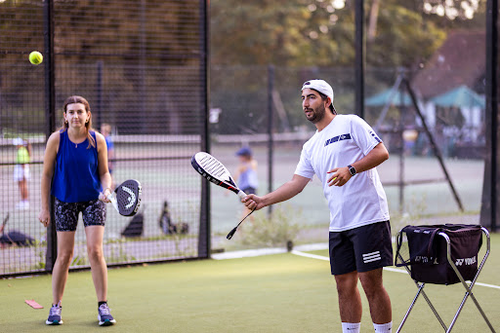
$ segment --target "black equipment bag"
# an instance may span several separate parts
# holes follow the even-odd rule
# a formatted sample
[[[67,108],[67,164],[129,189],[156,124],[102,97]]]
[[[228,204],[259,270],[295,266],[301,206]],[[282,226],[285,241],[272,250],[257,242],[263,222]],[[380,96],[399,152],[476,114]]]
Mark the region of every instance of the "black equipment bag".
[[[480,225],[445,224],[441,225],[407,226],[400,231],[397,239],[396,266],[407,266],[410,271],[411,278],[419,282],[439,284],[453,284],[461,281],[447,260],[447,244],[445,238],[437,234],[443,231],[450,239],[450,250],[451,258],[464,280],[472,280],[477,273],[478,267],[478,255],[482,242],[482,231]],[[403,235],[406,235],[407,242],[403,242]]]

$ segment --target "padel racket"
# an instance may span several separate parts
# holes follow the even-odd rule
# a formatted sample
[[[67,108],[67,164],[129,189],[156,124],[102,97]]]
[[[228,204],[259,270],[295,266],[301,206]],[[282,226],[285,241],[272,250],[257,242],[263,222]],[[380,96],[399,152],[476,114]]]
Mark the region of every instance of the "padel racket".
[[[197,152],[191,159],[191,164],[195,170],[199,173],[205,178],[211,182],[217,185],[227,189],[235,193],[242,199],[246,197],[246,193],[245,193],[239,189],[232,178],[230,173],[226,167],[219,161],[211,155],[205,152]]]
[[[238,188],[227,168],[213,156],[205,152],[197,152],[191,159],[191,164],[195,170],[212,183],[227,189],[237,194],[242,199],[248,195]],[[253,211],[253,210],[238,223],[238,225],[225,237],[230,240],[240,225]]]
[[[111,201],[114,208],[118,211],[120,215],[127,216],[132,216],[136,214],[140,208],[142,191],[142,187],[139,181],[132,179],[130,179],[125,181],[121,184],[115,188],[114,192],[113,192],[106,197]]]
[[[226,237],[229,241],[231,239],[237,230],[238,228],[245,219],[254,212],[255,208],[254,208],[238,223],[238,225],[229,232]]]

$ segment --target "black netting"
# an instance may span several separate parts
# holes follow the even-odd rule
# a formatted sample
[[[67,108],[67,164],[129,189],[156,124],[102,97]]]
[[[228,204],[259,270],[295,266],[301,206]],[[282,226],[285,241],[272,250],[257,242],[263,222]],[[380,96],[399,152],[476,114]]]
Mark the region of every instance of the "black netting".
[[[205,222],[207,216],[201,212],[201,180],[189,165],[189,158],[200,149],[205,135],[204,124],[207,97],[206,70],[206,33],[205,29],[206,3],[198,0],[175,1],[117,0],[85,1],[6,1],[0,2],[0,141],[1,149],[0,158],[1,186],[4,194],[0,203],[0,219],[8,217],[4,235],[23,235],[31,240],[28,246],[5,246],[0,253],[0,276],[46,269],[48,243],[53,240],[38,220],[40,205],[40,183],[46,138],[62,124],[62,106],[68,96],[81,95],[90,102],[93,126],[97,131],[109,133],[114,146],[109,159],[115,186],[128,179],[138,179],[143,185],[142,205],[136,217],[123,217],[108,205],[104,249],[108,264],[114,264],[206,256],[206,224],[200,230],[200,215]],[[89,266],[83,228],[80,221],[76,236],[75,254],[72,267]],[[183,233],[162,228],[160,221],[168,205],[171,224],[182,226]],[[38,49],[44,56],[44,62],[36,66],[28,63],[28,53]],[[21,168],[29,169],[29,175],[23,185],[14,179]],[[126,231],[134,227],[136,231],[133,237]],[[19,155],[29,156],[20,163]],[[21,145],[14,144],[19,137]]]

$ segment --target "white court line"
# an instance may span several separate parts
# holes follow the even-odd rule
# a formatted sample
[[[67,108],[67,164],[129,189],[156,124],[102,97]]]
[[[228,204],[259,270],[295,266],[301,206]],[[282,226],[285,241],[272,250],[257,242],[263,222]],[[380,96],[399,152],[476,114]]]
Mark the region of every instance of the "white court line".
[[[295,250],[292,250],[291,253],[295,255],[311,258],[316,259],[327,261],[329,261],[329,258],[327,257],[322,256],[318,255],[311,254]]]
[[[325,261],[329,261],[329,258],[324,256],[316,255],[299,251],[293,250],[291,252],[292,254],[304,257],[321,260]],[[384,270],[392,272],[407,274],[408,274],[406,270],[390,267],[384,267]],[[489,288],[498,289],[500,290],[500,286],[489,284],[477,282],[476,281],[475,285]]]
[[[260,249],[254,249],[237,251],[229,252],[216,253],[211,255],[211,258],[216,260],[235,259],[240,259],[242,258],[276,254],[287,253],[287,250],[283,248],[262,248]],[[310,251],[328,249],[328,243],[318,243],[314,244],[308,244],[296,246],[297,249],[304,251]]]
[[[500,286],[498,286],[490,284],[480,283],[481,282],[476,282],[475,285],[477,285],[490,288],[499,289],[500,291]]]
[[[286,249],[276,248],[263,248],[265,249],[243,250],[239,251],[227,252],[212,254],[210,258],[217,260],[233,259],[237,259],[267,255],[286,253],[287,251]]]

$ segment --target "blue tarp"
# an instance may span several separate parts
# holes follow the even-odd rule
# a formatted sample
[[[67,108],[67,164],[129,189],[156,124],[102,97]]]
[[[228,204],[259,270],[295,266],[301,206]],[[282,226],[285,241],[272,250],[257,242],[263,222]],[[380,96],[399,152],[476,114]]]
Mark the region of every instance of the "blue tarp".
[[[403,106],[408,106],[412,105],[410,96],[406,93],[401,94],[399,90],[391,95],[393,89],[387,89],[383,91],[366,99],[365,105],[371,107],[379,106],[383,106],[387,104],[396,106],[400,106],[402,105],[401,101],[401,97],[403,97]]]
[[[431,99],[433,103],[439,106],[446,107],[467,107],[465,108],[478,107],[484,109],[485,107],[485,98],[480,96],[475,92],[464,85],[462,85],[443,94],[437,96]]]

